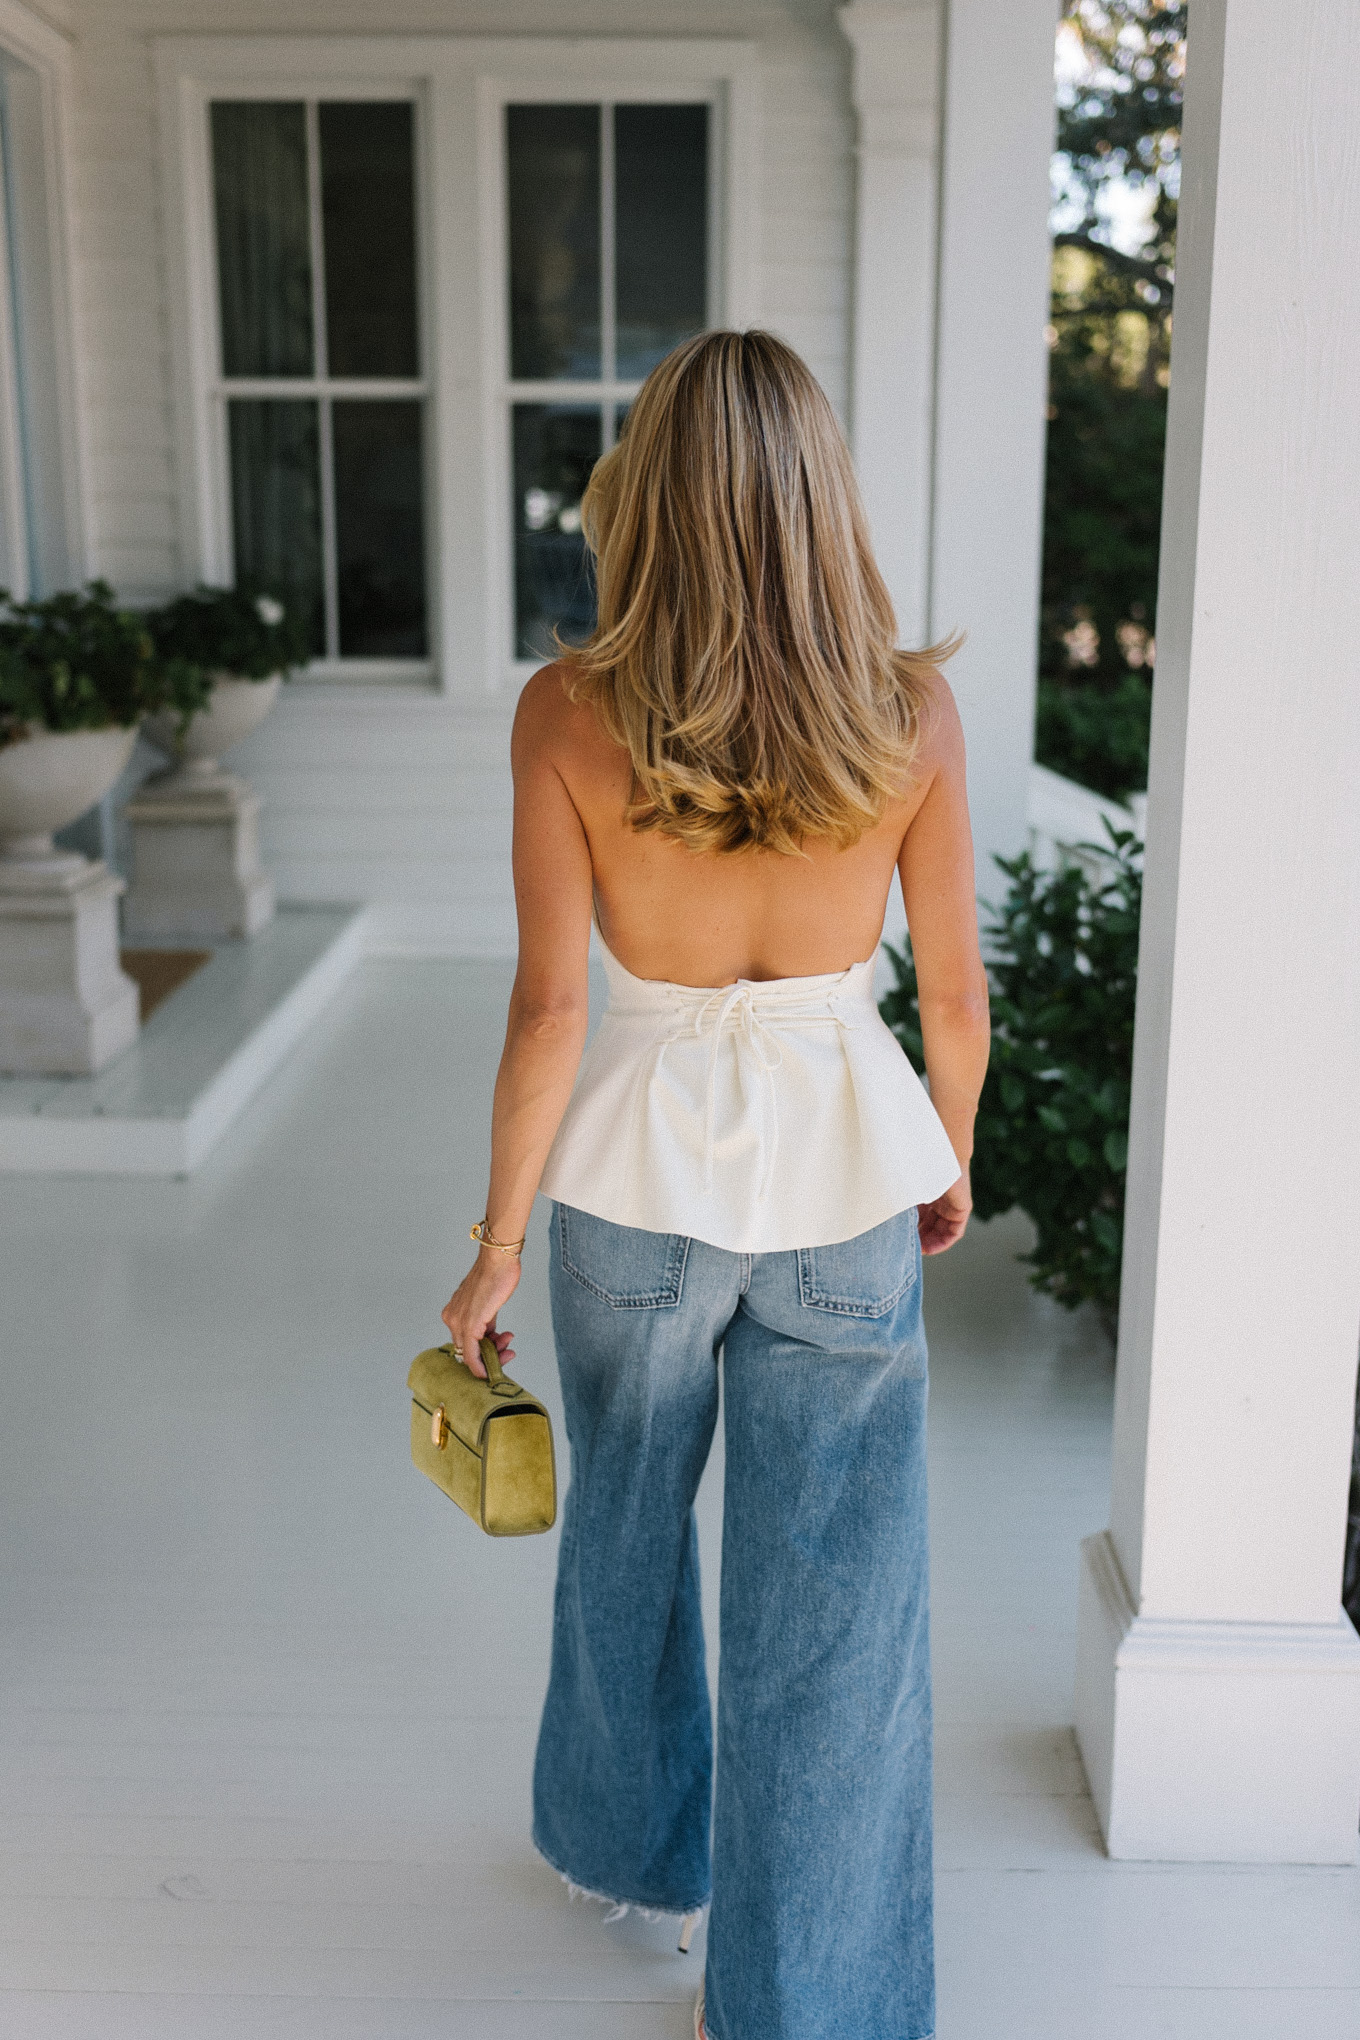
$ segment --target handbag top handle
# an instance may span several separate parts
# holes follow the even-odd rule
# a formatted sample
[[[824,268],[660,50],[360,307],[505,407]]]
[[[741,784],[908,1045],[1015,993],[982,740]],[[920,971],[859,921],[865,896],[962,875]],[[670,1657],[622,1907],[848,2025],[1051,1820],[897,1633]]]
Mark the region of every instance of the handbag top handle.
[[[524,1393],[522,1386],[511,1381],[505,1377],[496,1345],[490,1337],[484,1336],[479,1343],[479,1352],[487,1372],[487,1379],[490,1392],[497,1397],[512,1399]],[[451,1344],[442,1349],[461,1364],[466,1366],[466,1362]]]

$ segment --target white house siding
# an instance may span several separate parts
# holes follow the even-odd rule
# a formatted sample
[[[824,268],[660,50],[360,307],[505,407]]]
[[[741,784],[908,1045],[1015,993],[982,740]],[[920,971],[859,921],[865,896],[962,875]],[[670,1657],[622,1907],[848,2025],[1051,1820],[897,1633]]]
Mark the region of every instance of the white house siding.
[[[157,593],[179,583],[173,438],[169,396],[153,82],[144,38],[133,37],[108,19],[111,9],[91,9],[70,27],[77,38],[68,181],[77,332],[78,381],[84,411],[91,569],[133,595]]]
[[[847,406],[849,266],[852,242],[853,134],[848,92],[849,55],[830,4],[771,6],[607,0],[571,8],[541,0],[478,7],[413,0],[396,17],[362,0],[298,0],[283,8],[226,0],[184,0],[174,7],[99,0],[70,8],[74,55],[71,195],[79,355],[90,486],[90,566],[132,597],[153,598],[193,580],[197,563],[181,555],[177,470],[160,140],[153,39],[188,34],[367,34],[390,24],[394,33],[748,37],[758,46],[760,79],[759,224],[750,308],[804,353],[843,417]],[[416,692],[293,684],[270,722],[233,757],[265,796],[266,847],[285,899],[374,899],[385,903],[389,938],[397,947],[494,953],[514,946],[508,875],[508,723],[513,700],[503,691],[475,704]]]

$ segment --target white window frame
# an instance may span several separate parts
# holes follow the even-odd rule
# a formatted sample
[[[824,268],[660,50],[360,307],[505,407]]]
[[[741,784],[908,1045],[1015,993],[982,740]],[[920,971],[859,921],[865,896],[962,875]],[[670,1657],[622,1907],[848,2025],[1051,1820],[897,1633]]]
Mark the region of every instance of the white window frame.
[[[738,324],[754,318],[758,104],[757,51],[744,40],[452,36],[193,36],[156,39],[181,478],[181,542],[188,578],[224,579],[230,562],[229,481],[224,466],[208,105],[221,97],[300,99],[406,97],[416,104],[417,227],[426,441],[427,596],[431,661],[314,661],[306,680],[478,696],[515,690],[537,665],[513,657],[513,572],[506,343],[508,286],[501,109],[509,101],[708,100],[713,171],[710,183],[713,319]],[[550,385],[554,401],[575,385]]]
[[[49,352],[45,417],[27,422],[41,431],[42,448],[29,444],[28,459],[42,459],[44,488],[38,511],[41,531],[31,531],[35,505],[24,453],[14,323],[21,314],[12,299],[7,219],[0,203],[0,393],[0,516],[4,537],[0,582],[21,598],[33,592],[32,541],[40,548],[47,591],[81,584],[91,572],[86,508],[89,496],[82,418],[77,398],[70,272],[71,237],[65,169],[71,83],[71,52],[68,37],[17,0],[0,0],[0,46],[37,79],[36,162],[27,164],[41,182],[41,245],[28,251],[39,271],[27,280],[32,294],[23,314],[29,346]]]
[[[322,203],[319,108],[329,100],[352,97],[332,90],[304,98],[314,367],[311,376],[228,376],[221,364],[220,270],[213,261],[213,299],[216,312],[215,372],[210,383],[215,444],[212,450],[222,479],[216,492],[219,505],[225,492],[225,524],[217,543],[224,580],[232,577],[234,544],[230,498],[229,403],[234,398],[313,400],[318,407],[318,450],[324,631],[327,645],[339,646],[338,562],[332,412],[334,403],[348,398],[417,400],[422,409],[423,528],[427,539],[424,573],[428,636],[431,575],[428,400],[432,385],[428,370],[429,321],[424,312],[420,176],[422,111],[419,94],[381,89],[364,93],[365,102],[407,103],[413,107],[413,173],[415,178],[416,312],[420,372],[413,378],[333,376],[330,371],[321,216]],[[348,657],[330,651],[312,663],[313,674],[344,678],[429,679],[434,670],[431,657],[376,660]]]
[[[190,320],[190,428],[196,479],[195,578],[214,584],[231,584],[234,574],[228,406],[232,397],[305,398],[318,403],[323,587],[327,643],[338,643],[334,498],[330,437],[326,428],[331,400],[347,396],[416,398],[422,403],[426,606],[431,653],[422,658],[355,658],[324,655],[310,661],[309,679],[364,684],[428,685],[435,673],[436,492],[432,485],[430,400],[433,387],[422,167],[425,151],[426,105],[419,80],[385,77],[338,81],[322,72],[280,76],[276,69],[268,77],[198,78],[182,92],[185,216],[190,229],[183,251]],[[218,99],[301,101],[305,107],[312,250],[316,252],[320,198],[317,108],[326,100],[355,99],[406,102],[413,105],[418,338],[422,373],[415,379],[333,379],[325,371],[320,342],[324,331],[324,279],[313,260],[312,303],[319,355],[312,376],[228,376],[223,371],[211,135],[211,104]]]

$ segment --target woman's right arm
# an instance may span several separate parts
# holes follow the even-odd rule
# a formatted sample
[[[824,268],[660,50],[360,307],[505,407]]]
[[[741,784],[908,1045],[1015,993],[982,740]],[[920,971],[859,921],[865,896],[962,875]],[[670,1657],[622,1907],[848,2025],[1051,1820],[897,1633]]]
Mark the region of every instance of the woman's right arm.
[[[898,865],[917,977],[919,1009],[930,1095],[963,1171],[957,1184],[919,1211],[922,1251],[927,1254],[942,1252],[963,1234],[972,1205],[969,1175],[975,1115],[988,1062],[990,1039],[988,987],[978,941],[973,848],[967,800],[964,737],[957,709],[947,684],[936,681],[934,712],[921,766],[930,777],[927,793],[906,833]]]
[[[557,766],[562,727],[571,718],[557,667],[536,674],[523,689],[512,737],[514,784],[514,876],[519,936],[518,963],[493,1101],[490,1181],[484,1210],[488,1228],[496,1241],[513,1242],[523,1238],[549,1150],[567,1105],[586,1039],[588,1010],[588,954],[593,892],[592,866],[586,832]],[[485,1245],[443,1313],[444,1322],[474,1374],[484,1374],[476,1342],[489,1331],[508,1359],[513,1356],[509,1336],[497,1330],[497,1316],[518,1283],[519,1263],[513,1255]]]

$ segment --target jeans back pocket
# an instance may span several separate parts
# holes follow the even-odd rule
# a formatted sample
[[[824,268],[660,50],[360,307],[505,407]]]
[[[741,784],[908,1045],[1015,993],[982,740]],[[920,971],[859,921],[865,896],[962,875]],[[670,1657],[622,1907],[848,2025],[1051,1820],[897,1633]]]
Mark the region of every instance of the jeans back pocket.
[[[580,1285],[613,1308],[632,1309],[674,1308],[680,1304],[689,1243],[688,1237],[620,1225],[561,1203],[555,1206],[561,1267]]]
[[[800,1301],[804,1307],[843,1316],[871,1319],[888,1315],[919,1276],[920,1250],[916,1210],[912,1208],[849,1240],[798,1251],[798,1276]]]

